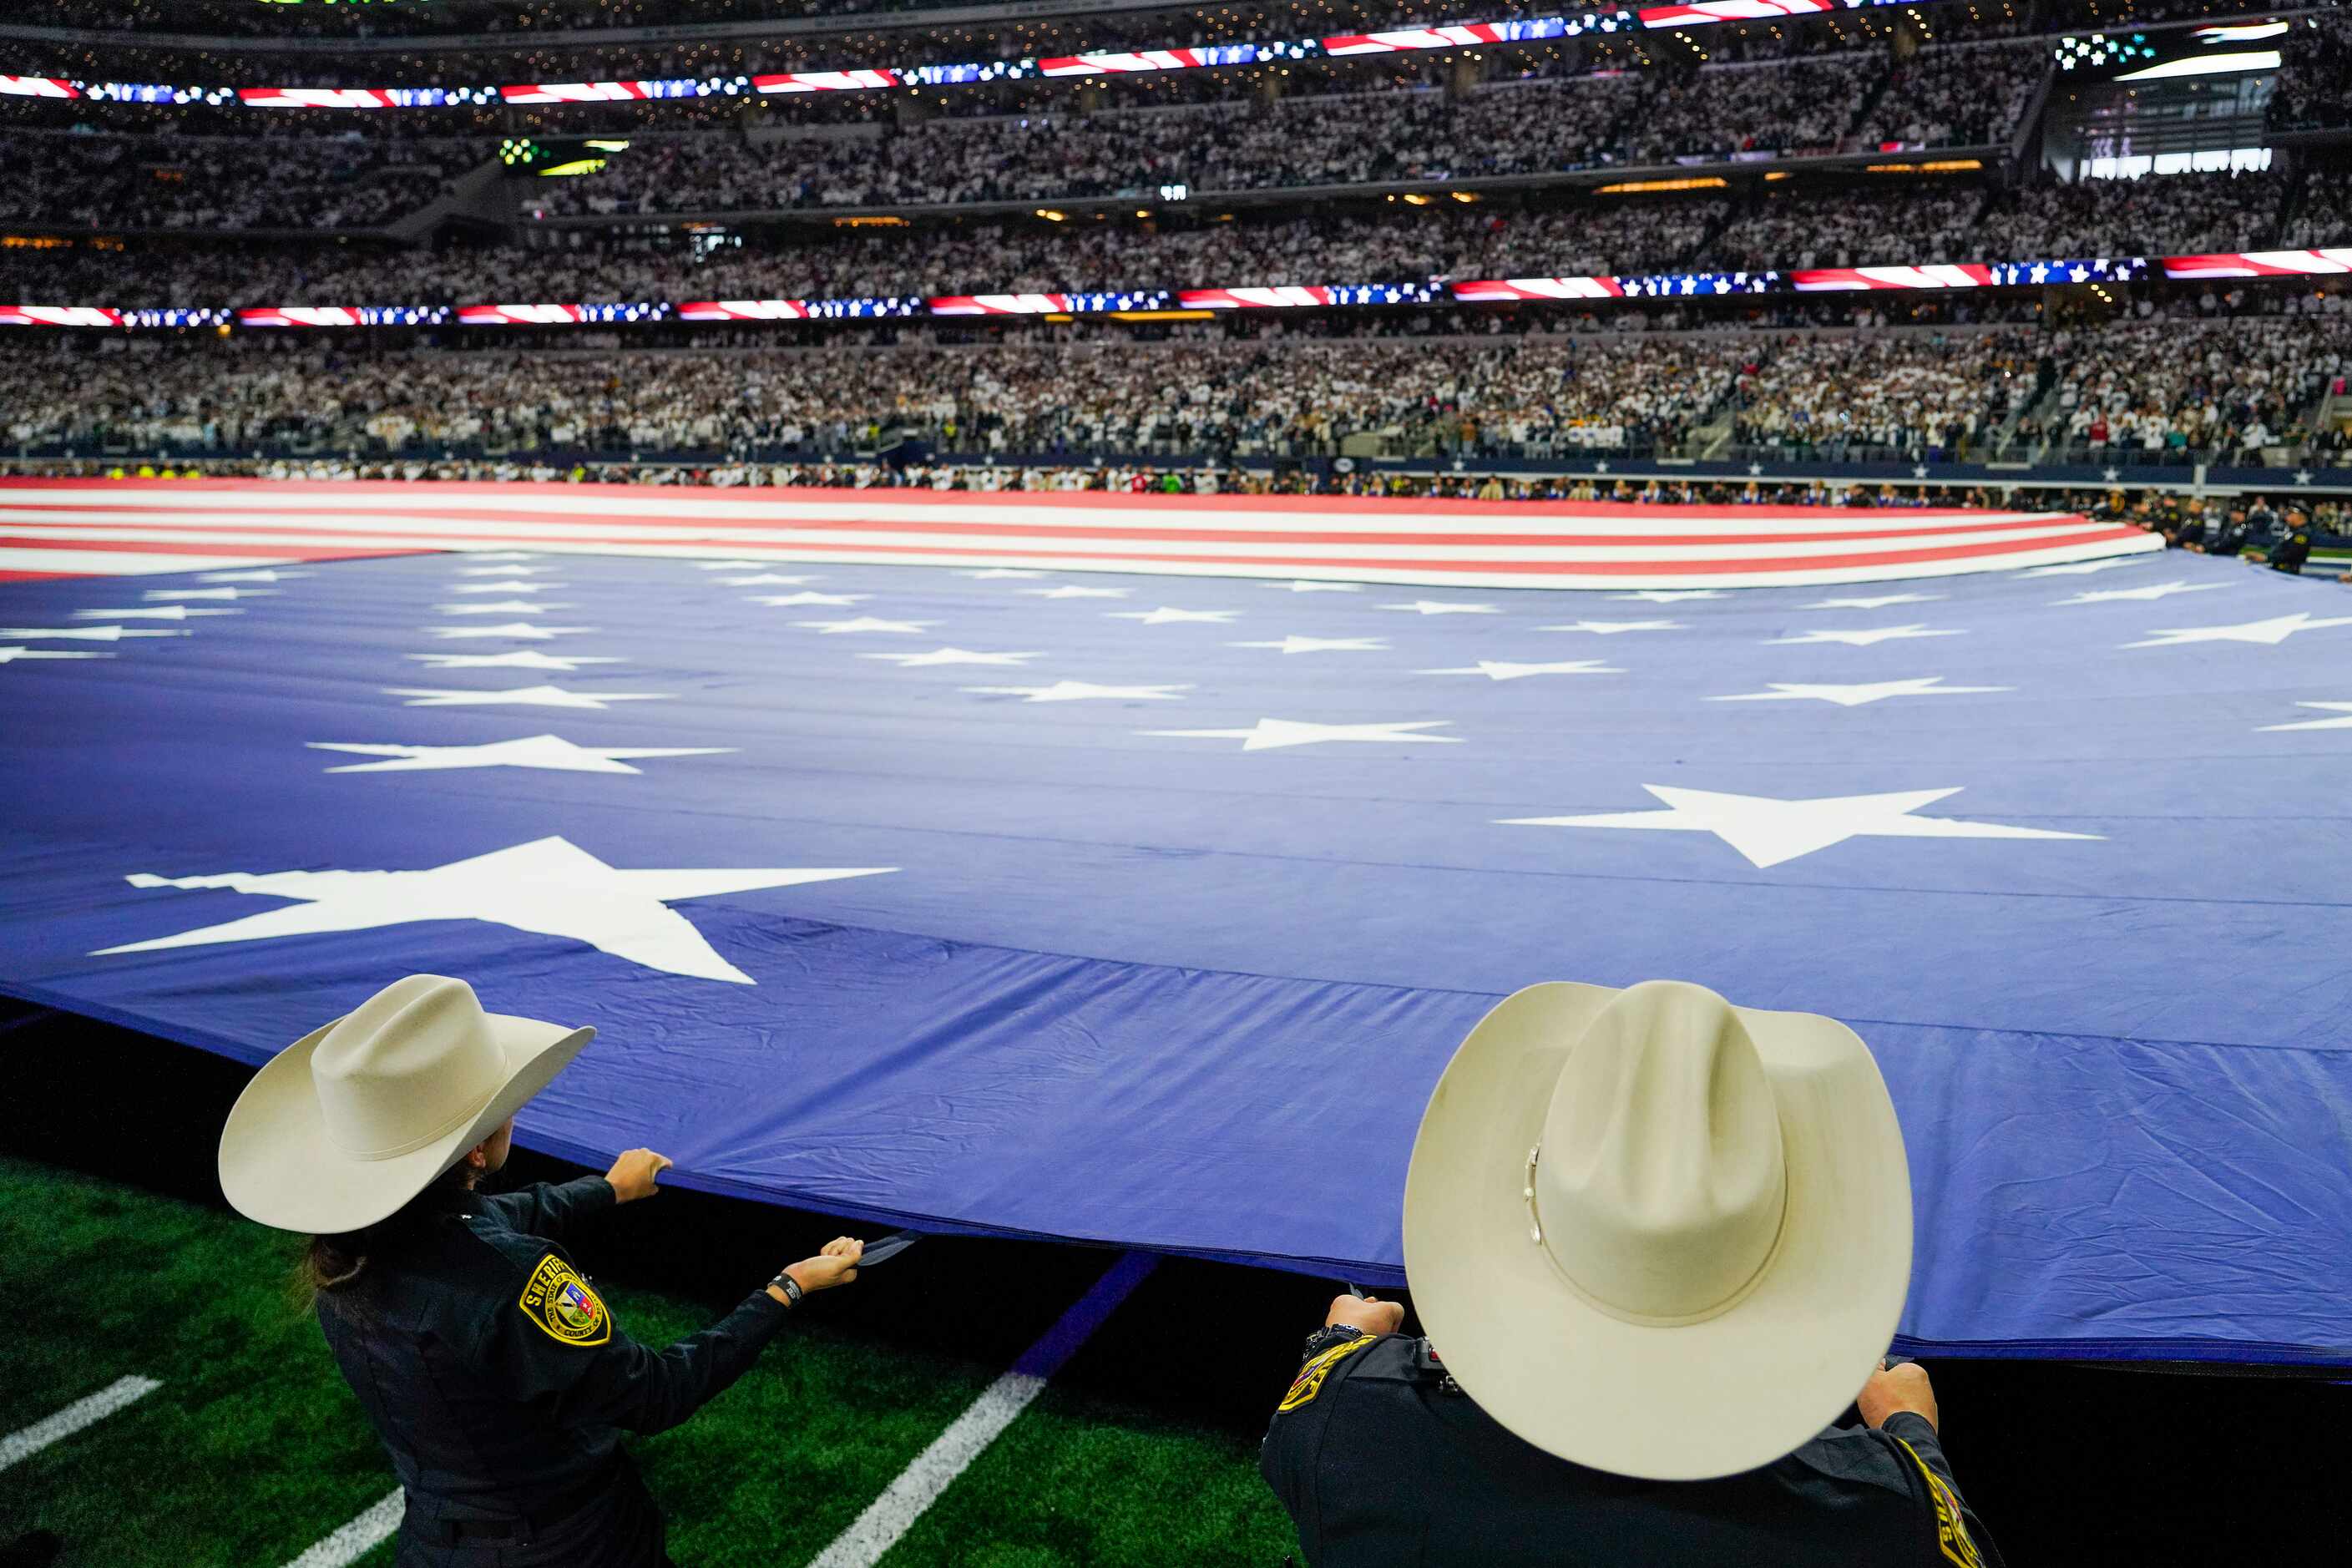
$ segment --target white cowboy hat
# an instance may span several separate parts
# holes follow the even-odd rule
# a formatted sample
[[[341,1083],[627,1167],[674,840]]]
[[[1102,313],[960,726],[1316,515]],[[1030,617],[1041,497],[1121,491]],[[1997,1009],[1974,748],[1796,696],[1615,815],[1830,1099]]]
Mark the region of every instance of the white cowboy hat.
[[[596,1032],[486,1012],[464,980],[417,973],[392,983],[348,1015],[302,1037],[271,1059],[251,1079],[226,1119],[218,1153],[218,1174],[226,1200],[247,1217],[278,1228],[320,1234],[353,1232],[391,1215],[489,1135],[566,1067]]]
[[[1757,1468],[1791,1452],[1845,1409],[1886,1351],[1906,1294],[1913,1239],[1907,1163],[1893,1105],[1868,1047],[1841,1022],[1814,1015],[1737,1008],[1701,985],[1659,980],[1621,990],[1564,982],[1533,985],[1503,1000],[1472,1030],[1444,1071],[1423,1115],[1405,1182],[1402,1243],[1415,1306],[1445,1366],[1467,1394],[1506,1428],[1544,1451],[1591,1468],[1648,1479],[1701,1479]]]

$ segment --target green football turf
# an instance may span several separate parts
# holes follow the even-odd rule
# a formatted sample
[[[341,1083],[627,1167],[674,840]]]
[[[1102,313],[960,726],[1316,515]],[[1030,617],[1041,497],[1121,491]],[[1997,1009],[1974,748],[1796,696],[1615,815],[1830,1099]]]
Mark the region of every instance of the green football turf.
[[[64,1536],[69,1565],[224,1564],[264,1568],[285,1563],[383,1497],[394,1485],[388,1465],[288,1282],[295,1241],[212,1209],[16,1160],[0,1159],[0,1299],[12,1304],[0,1397],[0,1434],[19,1429],[132,1373],[161,1381],[160,1390],[0,1474],[0,1544],[34,1527]],[[681,1428],[632,1445],[671,1521],[670,1552],[685,1568],[799,1564],[819,1552],[1003,1369],[1002,1363],[898,1344],[835,1313],[791,1325],[748,1375]],[[884,1560],[887,1568],[959,1563],[1006,1568],[1181,1563],[1274,1568],[1296,1544],[1281,1510],[1256,1478],[1250,1436],[1218,1426],[1187,1426],[1083,1389],[1055,1385],[1044,1394]],[[604,1291],[623,1325],[640,1340],[660,1344],[707,1323],[716,1306],[616,1286]],[[388,1543],[359,1561],[379,1568],[392,1558]]]

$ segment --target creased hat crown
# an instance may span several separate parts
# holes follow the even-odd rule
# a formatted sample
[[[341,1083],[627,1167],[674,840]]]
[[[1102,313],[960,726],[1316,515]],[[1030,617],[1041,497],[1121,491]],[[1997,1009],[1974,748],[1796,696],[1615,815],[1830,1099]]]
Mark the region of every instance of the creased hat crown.
[[[509,1076],[505,1058],[472,987],[460,979],[418,973],[391,984],[329,1028],[311,1058],[310,1073],[325,1135],[335,1147],[354,1159],[386,1159],[421,1148],[478,1115]]]
[[[1660,980],[1626,988],[1593,1016],[1568,1056],[1548,1107],[1527,1193],[1541,1243],[1570,1283],[1601,1310],[1636,1321],[1667,1324],[1702,1321],[1729,1308],[1759,1276],[1779,1239],[1788,1191],[1783,1144],[1774,1089],[1748,1031],[1728,1002],[1702,985]]]

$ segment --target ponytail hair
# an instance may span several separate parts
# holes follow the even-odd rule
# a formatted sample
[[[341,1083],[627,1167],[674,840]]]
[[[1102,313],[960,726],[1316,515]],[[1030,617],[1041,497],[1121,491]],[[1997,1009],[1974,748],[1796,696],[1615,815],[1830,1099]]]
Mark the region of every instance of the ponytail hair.
[[[472,1187],[476,1175],[462,1159],[394,1215],[375,1224],[350,1233],[310,1235],[294,1268],[292,1285],[297,1300],[305,1308],[317,1304],[322,1294],[341,1295],[372,1271],[380,1276],[403,1238],[433,1215],[449,1212],[449,1198]]]

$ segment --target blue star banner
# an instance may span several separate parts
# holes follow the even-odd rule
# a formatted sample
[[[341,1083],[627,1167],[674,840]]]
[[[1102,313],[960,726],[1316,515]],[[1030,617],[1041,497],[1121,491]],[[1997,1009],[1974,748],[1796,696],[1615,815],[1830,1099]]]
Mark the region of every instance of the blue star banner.
[[[1559,590],[876,563],[558,554],[503,550],[0,584],[1,989],[257,1063],[408,972],[463,976],[490,1009],[598,1028],[593,1046],[520,1120],[525,1143],[593,1163],[638,1143],[670,1153],[682,1184],[868,1220],[1154,1248],[1395,1282],[1402,1173],[1424,1101],[1451,1052],[1497,998],[1536,981],[1696,980],[1744,1005],[1832,1015],[1873,1047],[1907,1138],[1917,1237],[1904,1342],[1953,1352],[2352,1363],[2342,1304],[2352,1298],[2352,593],[2221,561],[2151,553],[1848,585]]]

